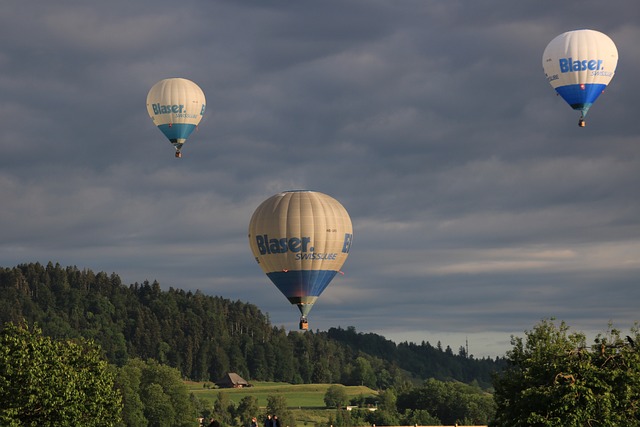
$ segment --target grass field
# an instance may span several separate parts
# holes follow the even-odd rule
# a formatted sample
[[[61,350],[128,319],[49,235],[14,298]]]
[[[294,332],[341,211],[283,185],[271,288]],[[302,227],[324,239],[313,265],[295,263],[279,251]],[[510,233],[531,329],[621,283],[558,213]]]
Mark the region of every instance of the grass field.
[[[185,382],[190,392],[199,398],[208,402],[212,405],[217,396],[221,392],[226,394],[231,402],[237,405],[245,395],[257,398],[260,408],[266,408],[267,397],[271,395],[280,395],[284,396],[298,427],[303,426],[316,426],[325,425],[331,416],[335,415],[335,409],[327,409],[323,399],[327,389],[332,384],[307,384],[295,385],[284,383],[254,382],[252,387],[233,389],[225,389],[212,388],[212,382]],[[376,396],[377,392],[367,387],[361,386],[345,386],[346,393],[351,398],[361,396]]]
[[[303,384],[295,385],[284,383],[279,383],[259,382],[253,383],[253,387],[233,389],[225,389],[209,388],[212,383],[192,382],[186,382],[189,391],[199,398],[213,403],[216,398],[218,393],[222,392],[226,394],[233,403],[237,405],[244,396],[252,396],[256,398],[260,407],[265,407],[268,395],[283,395],[290,409],[325,409],[324,396],[327,389],[332,384]],[[346,392],[349,398],[362,396],[374,396],[378,394],[375,391],[367,387],[361,386],[345,386]]]

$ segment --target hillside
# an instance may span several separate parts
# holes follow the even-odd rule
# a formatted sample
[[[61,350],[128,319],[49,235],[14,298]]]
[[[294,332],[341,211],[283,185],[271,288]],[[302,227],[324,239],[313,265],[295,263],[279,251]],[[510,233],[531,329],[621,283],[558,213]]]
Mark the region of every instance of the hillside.
[[[484,387],[490,387],[491,373],[500,368],[502,361],[487,359],[478,360],[436,348],[427,343],[394,343],[379,335],[358,333],[355,328],[331,329],[325,332],[287,333],[283,328],[272,325],[269,320],[255,305],[173,288],[163,291],[158,282],[124,285],[117,274],[95,273],[88,269],[80,270],[74,266],[65,267],[49,262],[46,266],[38,263],[22,264],[15,267],[0,268],[0,325],[8,321],[38,323],[46,335],[61,338],[83,337],[92,339],[99,343],[111,363],[122,365],[130,358],[154,359],[179,369],[184,377],[197,381],[213,381],[231,370],[250,380],[295,383],[341,383],[347,385],[363,385],[376,389],[383,389],[406,382],[431,378],[477,383]]]

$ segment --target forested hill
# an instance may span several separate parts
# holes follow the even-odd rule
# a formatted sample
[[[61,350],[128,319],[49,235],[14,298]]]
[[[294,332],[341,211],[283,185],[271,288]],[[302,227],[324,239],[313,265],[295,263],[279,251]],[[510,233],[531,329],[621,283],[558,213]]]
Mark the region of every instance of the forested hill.
[[[179,369],[185,378],[196,380],[215,380],[227,372],[236,372],[248,380],[299,383],[325,383],[362,384],[381,390],[406,380],[407,375],[420,379],[452,379],[489,386],[492,372],[499,369],[502,362],[488,359],[477,360],[423,343],[419,345],[407,343],[396,344],[378,335],[357,333],[354,328],[332,329],[326,332],[287,333],[284,328],[271,325],[268,317],[252,304],[171,288],[163,292],[158,282],[124,285],[117,274],[96,273],[75,267],[64,267],[50,262],[45,266],[39,263],[22,264],[15,267],[0,268],[0,324],[25,321],[30,324],[37,323],[46,335],[58,338],[82,337],[92,339],[100,345],[111,363],[121,365],[131,358],[154,359]]]

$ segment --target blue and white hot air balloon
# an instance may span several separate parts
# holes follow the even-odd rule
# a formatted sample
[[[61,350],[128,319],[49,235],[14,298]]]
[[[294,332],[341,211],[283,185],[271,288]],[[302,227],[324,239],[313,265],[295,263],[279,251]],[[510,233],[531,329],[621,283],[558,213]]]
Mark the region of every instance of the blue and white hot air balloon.
[[[155,124],[169,140],[176,150],[175,157],[181,157],[181,149],[183,145],[202,119],[206,108],[206,102],[204,94],[200,87],[193,82],[183,78],[170,78],[159,81],[151,88],[147,97],[147,112]]]
[[[578,123],[580,127],[585,127],[585,117],[589,109],[610,82],[614,75],[618,59],[618,51],[613,41],[606,35],[597,31],[586,29],[564,32],[552,40],[543,52],[542,63],[547,80],[557,92],[573,109],[582,112]]]
[[[308,329],[307,316],[313,305],[341,268],[349,253],[353,236],[352,223],[346,210],[337,200],[323,193],[311,191],[287,191],[272,196],[258,206],[251,218],[248,233],[250,246],[256,260],[268,277],[292,304],[297,305],[301,313],[300,329]]]

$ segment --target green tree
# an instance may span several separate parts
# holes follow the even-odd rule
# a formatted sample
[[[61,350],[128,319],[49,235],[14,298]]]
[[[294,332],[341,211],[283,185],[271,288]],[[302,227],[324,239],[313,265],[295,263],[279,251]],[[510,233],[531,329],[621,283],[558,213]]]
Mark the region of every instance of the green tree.
[[[131,361],[121,368],[115,368],[112,364],[112,369],[117,370],[115,381],[116,386],[120,391],[122,395],[123,406],[122,413],[122,421],[121,426],[132,427],[147,427],[148,421],[144,415],[144,406],[140,396],[140,390],[142,371],[140,366],[135,361]]]
[[[412,425],[416,426],[437,425],[441,424],[441,422],[438,418],[434,416],[427,410],[418,409],[416,410],[409,410],[405,413],[402,421],[403,425]]]
[[[397,413],[397,395],[393,389],[387,389],[380,394],[380,408],[387,411],[391,413]]]
[[[341,385],[334,384],[328,387],[325,393],[324,398],[325,405],[329,408],[341,408],[348,403],[348,396],[345,387]]]
[[[556,326],[553,319],[542,321],[530,331],[525,331],[526,339],[512,336],[513,349],[506,353],[510,366],[494,379],[497,410],[492,426],[556,426],[561,425],[566,427],[640,425],[640,353],[635,342],[639,342],[637,325],[630,331],[635,337],[621,338],[620,332],[609,325],[609,330],[605,336],[599,335],[592,346],[588,347],[583,333],[569,331],[569,327],[563,322]]]
[[[268,395],[267,398],[267,405],[266,407],[267,413],[278,417],[279,420],[282,427],[295,427],[295,419],[293,415],[289,409],[285,397],[281,395]]]
[[[257,417],[259,409],[257,397],[256,399],[254,396],[244,396],[240,401],[236,409],[235,415],[239,422],[239,425],[248,427],[251,423],[252,417]]]
[[[368,424],[379,426],[395,426],[399,425],[399,420],[397,412],[391,412],[383,409],[379,409],[373,412],[369,412],[366,417]]]
[[[355,359],[355,365],[354,369],[352,373],[352,383],[355,385],[363,385],[372,388],[376,388],[376,378],[375,373],[372,367],[370,362],[364,357],[360,356]]]
[[[130,363],[140,366],[141,372],[140,394],[144,407],[144,414],[148,421],[150,426],[196,426],[196,410],[178,370],[151,360],[144,362],[140,360],[135,360]]]
[[[247,427],[251,426],[251,419],[258,416],[258,411],[261,409],[258,405],[258,400],[253,396],[244,396],[240,401],[236,410],[235,414],[237,419],[238,419],[239,425]],[[258,425],[262,425],[260,422]]]
[[[233,403],[229,398],[228,394],[224,392],[218,392],[215,400],[213,406],[213,417],[218,421],[224,426],[229,426],[233,424],[233,419],[235,411],[235,407]]]
[[[399,394],[397,402],[398,409],[402,412],[407,420],[415,416],[424,417],[425,413],[416,411],[427,411],[445,425],[452,424],[487,424],[495,413],[495,404],[491,395],[477,387],[457,382],[444,382],[433,379],[429,379],[420,387],[407,390]],[[407,424],[420,424],[422,423],[408,420]]]
[[[151,383],[145,387],[142,397],[144,405],[144,414],[148,421],[150,426],[159,427],[171,427],[176,416],[176,412],[172,404],[170,397],[164,391],[161,385],[157,383]]]
[[[336,414],[335,421],[331,415],[326,425],[328,427],[350,427],[354,426],[353,421],[351,417],[351,412],[343,409],[337,409]]]
[[[92,342],[83,340],[63,340],[57,341],[42,335],[42,331],[37,327],[8,323],[0,333],[0,426],[114,426],[120,421],[121,405],[121,396],[114,386],[114,376],[102,356],[99,347]]]

